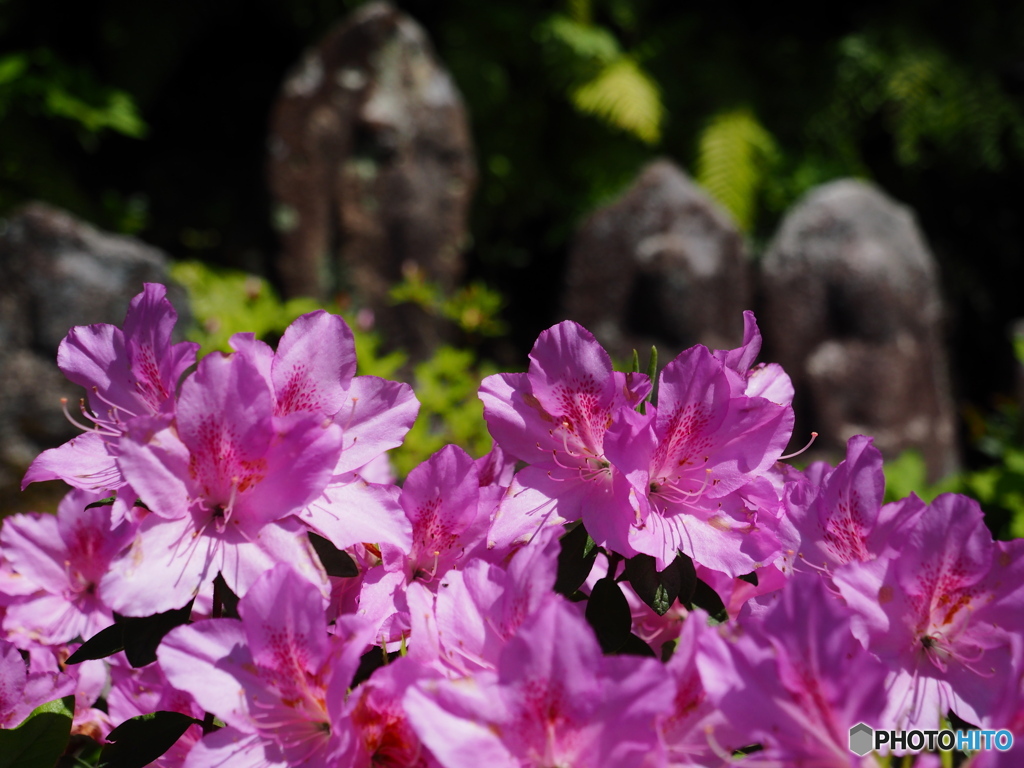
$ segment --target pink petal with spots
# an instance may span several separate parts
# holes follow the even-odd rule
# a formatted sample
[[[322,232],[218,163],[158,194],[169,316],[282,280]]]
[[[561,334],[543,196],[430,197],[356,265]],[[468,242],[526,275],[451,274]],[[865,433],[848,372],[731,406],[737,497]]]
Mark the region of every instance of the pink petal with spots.
[[[413,578],[422,570],[437,574],[445,573],[470,548],[485,537],[490,515],[481,513],[479,505],[480,490],[478,473],[474,460],[458,446],[448,445],[410,472],[403,487],[400,501],[412,525],[412,549],[404,569]]]
[[[356,356],[352,332],[341,317],[320,310],[299,317],[286,329],[279,343],[272,370],[277,415],[284,415],[301,411],[333,416],[339,411],[346,399],[346,391],[356,369]]]
[[[235,493],[242,494],[261,480],[266,473],[266,452],[275,436],[272,420],[273,404],[271,392],[253,363],[244,356],[213,353],[202,360],[195,374],[183,384],[178,404],[177,432],[190,453],[188,471],[192,485],[211,507],[217,504],[229,505]]]
[[[191,342],[171,344],[171,335],[178,316],[166,296],[166,287],[158,284],[145,284],[144,291],[132,300],[123,325],[126,351],[132,375],[132,383],[136,396],[144,402],[150,412],[158,412],[173,400],[179,380],[186,370],[195,363],[199,345]]]
[[[304,579],[287,564],[283,563],[271,569],[253,585],[239,604],[239,612],[246,629],[250,650],[256,663],[267,668],[287,671],[296,668],[315,674],[327,656],[327,638],[324,614],[326,603],[319,587]]]

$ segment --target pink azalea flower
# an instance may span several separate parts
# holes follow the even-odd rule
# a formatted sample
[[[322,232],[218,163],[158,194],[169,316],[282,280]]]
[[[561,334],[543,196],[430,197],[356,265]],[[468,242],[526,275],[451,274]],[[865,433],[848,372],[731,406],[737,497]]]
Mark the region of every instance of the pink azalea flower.
[[[993,542],[977,502],[960,495],[944,494],[936,498],[908,532],[898,557],[881,558],[865,563],[854,562],[836,570],[832,577],[842,596],[855,612],[854,631],[867,648],[898,670],[891,694],[899,721],[934,723],[949,707],[968,722],[977,722],[991,709],[997,690],[991,681],[1007,678],[1010,666],[1009,636],[1024,630],[1024,541]]]
[[[30,670],[17,647],[5,640],[0,639],[0,728],[9,729],[17,727],[34,709],[42,704],[72,694],[75,689],[75,679],[60,672],[34,669]]]
[[[419,405],[409,385],[368,376],[356,376],[356,358],[353,334],[342,318],[320,310],[298,318],[286,329],[275,351],[249,334],[237,334],[230,340],[237,354],[247,357],[266,382],[272,394],[274,416],[283,417],[295,414],[318,415],[336,424],[344,432],[344,445],[331,474],[316,496],[298,513],[303,521],[342,550],[361,542],[409,545],[409,530],[390,488],[370,482],[382,474],[377,466],[387,450],[399,446],[415,420]]]
[[[334,765],[341,768],[440,768],[440,764],[421,742],[411,725],[403,705],[404,694],[415,682],[436,676],[410,660],[399,658],[377,671],[350,694],[346,708],[346,716],[351,724],[354,737],[348,741],[348,747],[338,756]]]
[[[828,593],[821,580],[805,576],[792,579],[762,622],[743,621],[742,634],[731,644],[702,637],[696,661],[707,693],[727,722],[743,726],[732,733],[715,730],[714,739],[725,752],[759,741],[765,748],[749,758],[751,766],[813,766],[827,768],[876,765],[872,756],[862,760],[848,750],[849,729],[861,721],[875,728],[893,727],[884,719],[886,668],[861,646],[851,631],[851,613]]]
[[[202,708],[220,718],[228,726],[203,738],[190,753],[187,768],[213,768],[217,766],[269,766],[328,765],[342,751],[349,749],[354,730],[346,714],[346,693],[371,634],[366,626],[342,618],[337,634],[328,635],[321,591],[288,564],[280,564],[263,575],[239,602],[240,620],[212,619],[173,629],[158,648],[158,661],[172,685],[191,694]]]
[[[491,434],[504,452],[531,465],[517,473],[517,486],[502,505],[502,515],[515,516],[536,514],[542,510],[550,517],[557,503],[556,521],[577,519],[590,510],[602,511],[627,503],[628,488],[623,483],[613,484],[611,466],[605,455],[605,433],[622,412],[630,412],[652,391],[646,375],[614,373],[609,355],[587,330],[568,320],[541,333],[531,352],[528,374],[499,374],[485,378],[478,393],[484,404],[484,414]]]
[[[407,597],[411,619],[411,631],[409,657],[421,664],[430,665],[450,678],[464,676],[477,671],[496,669],[503,647],[528,617],[546,601],[557,599],[552,591],[556,577],[559,542],[555,530],[540,534],[531,544],[518,549],[505,568],[481,559],[473,559],[460,570],[449,572],[441,582],[442,589],[431,590],[426,584],[414,583],[408,586]]]
[[[327,582],[306,538],[305,527],[295,516],[323,492],[341,452],[341,428],[319,415],[298,413],[274,417],[272,392],[248,356],[212,354],[203,359],[194,375],[183,383],[174,420],[164,416],[135,419],[122,444],[118,464],[149,509],[130,548],[115,561],[101,585],[115,611],[129,615],[148,615],[181,606],[210,585],[219,571],[235,594],[244,594],[253,581],[276,562],[287,561],[304,570],[308,577]]]
[[[820,464],[809,470],[812,474],[805,478],[798,476],[788,483],[785,495],[785,514],[780,534],[787,547],[785,565],[800,570],[815,569],[827,575],[848,562],[862,562],[896,554],[910,529],[927,507],[915,496],[883,506],[884,482],[882,455],[867,436],[854,436],[848,442],[846,459],[832,469]]]
[[[469,553],[482,545],[490,520],[486,493],[482,498],[477,467],[473,459],[460,448],[450,444],[410,472],[402,489],[399,503],[411,535],[410,543],[404,548],[383,540],[380,545],[382,564],[364,573],[359,598],[359,614],[373,621],[385,642],[396,643],[410,629],[406,591],[408,585],[417,582],[428,585],[429,589],[436,590],[444,575],[468,559]]]
[[[775,533],[780,504],[769,473],[790,438],[793,420],[792,407],[758,396],[737,393],[739,374],[701,345],[682,352],[660,373],[657,408],[648,408],[646,415],[628,412],[613,429],[606,444],[607,455],[614,467],[628,479],[630,504],[614,517],[584,516],[584,522],[594,539],[625,555],[643,553],[655,556],[659,568],[665,568],[681,550],[697,563],[736,577],[769,563],[780,547]],[[756,345],[749,339],[747,351]]]
[[[416,733],[445,768],[477,768],[480,764],[502,768],[546,767],[560,765],[609,768],[665,765],[655,726],[655,717],[670,708],[675,688],[658,661],[631,657],[603,657],[593,633],[576,611],[563,600],[549,600],[530,616],[501,652],[497,673],[481,672],[464,680],[423,682],[411,688],[405,698],[406,711]]]
[[[186,342],[171,344],[171,335],[178,316],[166,297],[166,287],[156,284],[145,284],[143,291],[131,301],[122,330],[108,323],[73,328],[59,346],[57,363],[68,379],[87,389],[88,411],[83,407],[83,414],[93,425],[83,427],[87,432],[58,448],[45,451],[32,463],[23,481],[23,486],[42,480],[61,479],[75,487],[91,490],[118,489],[124,481],[115,462],[118,451],[117,445],[133,418],[173,412],[175,396],[180,378],[195,361],[198,344]]]
[[[113,525],[110,506],[86,507],[100,498],[97,493],[74,489],[61,501],[56,516],[36,513],[11,516],[5,520],[0,536],[5,556],[12,567],[33,590],[11,601],[2,624],[10,638],[24,647],[33,643],[56,645],[68,643],[77,637],[88,638],[113,622],[112,610],[102,599],[100,584],[112,561],[131,540],[135,526],[127,521]]]

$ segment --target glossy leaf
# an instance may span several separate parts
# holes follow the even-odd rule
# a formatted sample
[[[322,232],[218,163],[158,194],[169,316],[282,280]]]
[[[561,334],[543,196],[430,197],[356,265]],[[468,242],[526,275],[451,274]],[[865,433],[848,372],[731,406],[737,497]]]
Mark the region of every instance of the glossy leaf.
[[[0,768],[53,768],[67,746],[71,730],[75,700],[73,695],[38,706],[18,727],[8,730],[0,730]]]

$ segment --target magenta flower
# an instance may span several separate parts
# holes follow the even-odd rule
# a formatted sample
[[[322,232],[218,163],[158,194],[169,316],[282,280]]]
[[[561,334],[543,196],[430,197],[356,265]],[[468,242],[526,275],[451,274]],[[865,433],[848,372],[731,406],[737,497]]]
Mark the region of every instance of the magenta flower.
[[[0,639],[0,728],[9,729],[17,727],[34,709],[42,704],[72,694],[75,689],[75,680],[70,676],[56,672],[30,670],[17,647],[7,641]]]
[[[320,495],[331,476],[342,447],[341,428],[319,415],[298,413],[274,417],[272,393],[248,356],[214,354],[203,359],[194,375],[183,383],[174,420],[164,416],[135,419],[122,445],[118,463],[129,482],[151,511],[142,521],[132,547],[115,561],[101,586],[116,611],[129,615],[146,615],[179,607],[210,585],[219,571],[235,594],[243,594],[262,572],[281,560],[292,563],[311,578],[326,582],[305,535],[305,528],[295,516]]]
[[[479,391],[488,428],[504,452],[531,465],[518,473],[513,491],[503,503],[501,513],[506,516],[533,515],[541,511],[565,520],[575,520],[584,514],[593,517],[627,503],[628,488],[621,483],[613,487],[611,466],[605,455],[605,434],[622,412],[631,412],[650,392],[650,383],[646,375],[614,373],[609,355],[586,329],[568,320],[541,333],[531,352],[528,374],[499,374],[485,378]]]
[[[588,530],[598,543],[606,542],[614,550],[627,555],[643,553],[655,556],[659,568],[665,568],[681,550],[700,564],[735,577],[769,563],[780,547],[776,534],[780,504],[769,473],[789,440],[793,421],[792,407],[758,396],[737,393],[740,375],[701,345],[685,351],[663,369],[659,379],[658,407],[647,409],[647,414],[629,413],[615,426],[606,453],[613,466],[629,480],[630,507],[619,511],[617,526],[609,519],[583,518]]]
[[[908,532],[927,507],[915,496],[883,506],[884,480],[881,455],[868,436],[855,436],[848,441],[846,458],[833,469],[821,464],[809,468],[807,477],[797,477],[788,483],[784,497],[786,511],[780,533],[787,547],[785,564],[798,570],[814,569],[828,575],[845,563],[866,561],[897,554]]]
[[[481,672],[466,680],[423,682],[410,689],[405,698],[406,711],[416,733],[445,768],[476,768],[481,765],[510,768],[559,766],[621,768],[664,765],[654,718],[671,707],[675,688],[658,661],[631,657],[603,657],[593,633],[576,611],[563,600],[550,600],[529,616],[501,653],[497,673]]]
[[[171,344],[171,335],[178,316],[166,297],[166,287],[156,284],[145,284],[143,291],[131,301],[122,330],[106,323],[73,328],[59,346],[57,363],[68,379],[87,389],[88,411],[83,406],[83,416],[94,424],[82,427],[87,432],[58,448],[45,451],[32,463],[23,481],[23,486],[42,480],[61,479],[75,487],[91,490],[105,490],[119,488],[124,482],[115,461],[118,443],[134,417],[173,413],[175,396],[180,378],[195,361],[198,344],[186,342]]]
[[[449,677],[460,677],[482,670],[496,670],[502,649],[529,616],[548,600],[557,600],[552,591],[555,583],[559,542],[555,530],[541,532],[532,543],[517,550],[505,568],[478,558],[471,560],[461,570],[451,571],[441,581],[441,589],[430,590],[426,584],[414,583],[408,586],[407,595],[411,624],[409,657],[421,664],[430,665]]]
[[[1008,677],[1010,664],[1009,637],[1024,631],[1024,541],[993,542],[977,502],[961,495],[944,494],[935,499],[908,532],[898,557],[884,557],[865,563],[854,562],[836,570],[832,577],[842,596],[855,612],[854,631],[867,648],[898,670],[891,694],[900,721],[933,723],[949,707],[968,722],[977,722],[990,710],[998,688],[991,682]],[[925,710],[923,702],[939,707],[939,711]]]
[[[751,758],[753,765],[834,768],[876,764],[872,756],[862,761],[848,749],[849,729],[861,721],[873,727],[892,728],[885,718],[887,669],[860,645],[852,633],[850,612],[829,594],[820,578],[801,576],[792,579],[762,622],[742,622],[743,634],[730,644],[703,637],[697,656],[700,677],[710,697],[728,723],[743,726],[731,732],[716,729],[713,737],[726,752],[758,741],[765,749]]]
[[[61,501],[56,516],[36,513],[11,516],[5,520],[0,536],[5,557],[24,582],[22,589],[26,594],[10,603],[3,620],[3,626],[9,637],[23,647],[33,643],[56,645],[68,643],[77,637],[88,638],[113,622],[112,610],[102,599],[100,584],[112,561],[131,540],[135,528],[131,522],[112,523],[110,506],[102,506],[86,509],[87,505],[98,500],[98,494],[74,489]]]
[[[371,635],[364,625],[341,619],[337,634],[328,635],[320,589],[287,564],[279,564],[257,580],[239,603],[240,620],[212,619],[173,629],[158,648],[158,662],[172,685],[191,694],[202,708],[220,718],[228,726],[202,739],[189,755],[188,768],[212,768],[223,765],[240,766],[329,765],[336,754],[350,748],[353,731],[345,712],[347,690]]]

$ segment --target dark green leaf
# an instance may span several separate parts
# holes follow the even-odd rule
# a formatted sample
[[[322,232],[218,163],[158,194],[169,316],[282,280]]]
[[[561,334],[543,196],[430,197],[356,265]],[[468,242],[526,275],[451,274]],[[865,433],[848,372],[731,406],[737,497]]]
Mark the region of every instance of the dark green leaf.
[[[348,553],[340,550],[327,539],[310,531],[309,538],[311,543],[326,571],[329,576],[340,577],[344,578],[357,576],[359,572],[356,564]]]
[[[624,576],[642,600],[660,615],[664,615],[679,597],[686,603],[691,598],[696,580],[695,572],[691,559],[685,555],[681,554],[661,572],[657,571],[655,559],[648,555],[637,555],[627,561]]]
[[[588,601],[585,614],[587,621],[594,630],[603,652],[608,654],[617,652],[624,647],[630,636],[632,620],[628,603],[619,586],[612,578],[606,577],[597,581]]]
[[[720,623],[727,619],[727,613],[723,602],[718,594],[708,585],[702,580],[697,578],[692,600],[692,605],[700,608],[706,611],[713,620]]]
[[[758,577],[756,572],[752,572],[738,577],[738,578],[747,582],[754,586],[758,586]]]
[[[201,721],[183,714],[171,711],[160,711],[132,718],[122,723],[111,731],[107,738],[109,743],[103,749],[97,768],[142,768],[166,753],[192,724],[201,724]]]
[[[560,541],[561,549],[559,554],[556,581],[554,588],[555,592],[571,597],[585,581],[590,573],[598,552],[597,547],[581,523],[564,535]]]
[[[640,372],[640,366],[638,352],[634,347],[633,352],[631,365],[629,371],[635,373]]]
[[[106,658],[124,649],[124,624],[116,623],[99,632],[82,644],[67,660],[66,664],[77,664],[87,660]]]
[[[618,655],[631,655],[658,658],[651,646],[635,634],[631,633],[624,644],[618,651]]]
[[[124,624],[125,654],[130,664],[135,668],[147,665],[156,661],[156,650],[163,638],[171,629],[189,622],[194,599],[181,608],[146,617],[122,617],[115,614],[115,620]]]
[[[68,696],[39,706],[16,728],[8,730],[0,730],[0,768],[53,768],[68,744],[74,711],[74,696]]]
[[[655,387],[657,383],[657,377],[658,355],[656,346],[652,346],[651,349],[647,374],[651,382],[652,388],[651,393],[647,398],[652,404],[656,404],[656,396]]]
[[[89,504],[85,507],[86,510],[99,507],[106,506],[112,506],[116,499],[116,496],[112,496],[105,498]]]
[[[220,612],[219,616],[214,614],[213,618],[232,618],[236,619],[240,618],[237,608],[238,606],[239,598],[228,586],[221,573],[218,574],[214,581],[214,590],[215,608],[219,602],[220,608]]]

